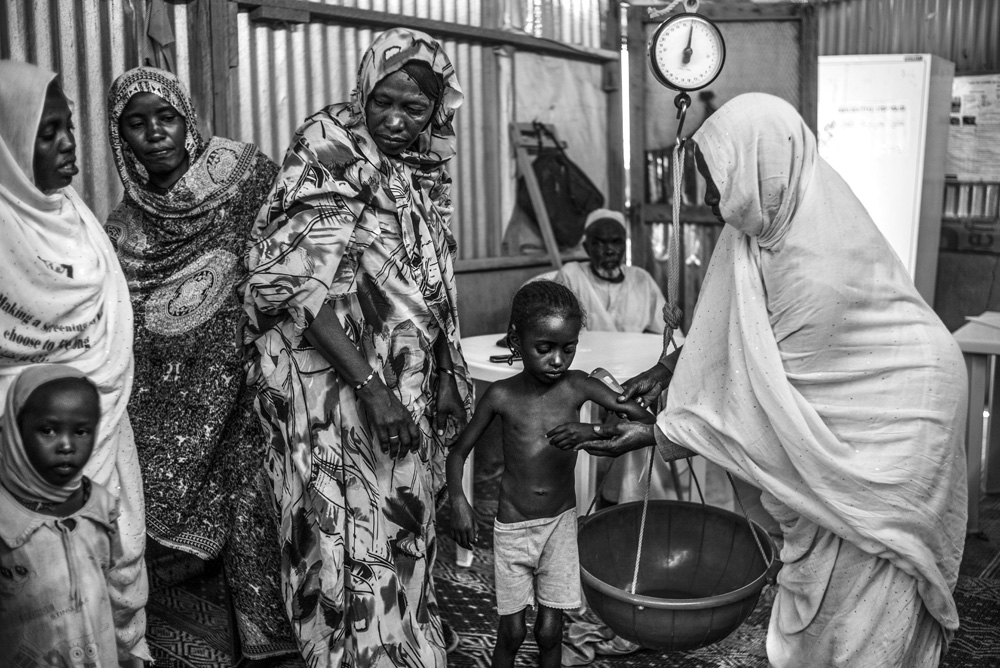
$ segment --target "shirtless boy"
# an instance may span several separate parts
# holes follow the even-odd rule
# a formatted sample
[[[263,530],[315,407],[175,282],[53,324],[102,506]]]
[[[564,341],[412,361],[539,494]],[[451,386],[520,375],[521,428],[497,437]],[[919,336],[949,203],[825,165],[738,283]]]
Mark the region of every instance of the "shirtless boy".
[[[628,414],[631,420],[653,423],[654,416],[634,402],[624,406],[616,401],[619,393],[581,371],[571,370],[584,315],[577,299],[567,287],[544,279],[526,284],[515,294],[507,337],[512,349],[522,357],[524,369],[515,376],[493,383],[479,400],[471,421],[448,455],[447,478],[452,510],[452,535],[459,544],[469,549],[476,537],[475,514],[461,488],[465,459],[495,417],[501,419],[504,468],[494,529],[495,577],[500,624],[491,666],[510,668],[526,635],[525,608],[538,603],[534,632],[542,668],[557,668],[561,664],[562,611],[582,606],[576,532],[577,521],[574,472],[577,452],[554,448],[548,439],[558,430],[560,444],[596,440],[593,425],[578,423],[581,406],[589,399],[611,411]]]

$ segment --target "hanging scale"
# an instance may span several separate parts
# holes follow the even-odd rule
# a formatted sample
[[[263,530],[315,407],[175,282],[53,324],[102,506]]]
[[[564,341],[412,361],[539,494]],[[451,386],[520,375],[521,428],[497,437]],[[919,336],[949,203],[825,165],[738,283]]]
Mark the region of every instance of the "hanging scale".
[[[698,14],[699,0],[676,0],[663,10],[650,10],[650,14],[662,15],[683,1],[684,12],[671,17],[659,25],[650,38],[647,51],[652,72],[657,80],[666,87],[679,92],[674,102],[678,109],[679,126],[677,136],[679,141],[685,112],[692,102],[688,93],[704,88],[713,82],[721,72],[725,59],[725,43],[720,30],[711,20]]]
[[[696,13],[699,6],[699,0],[676,0],[663,9],[648,9],[652,18],[668,13],[679,3],[683,2],[684,13],[678,14],[660,24],[650,38],[647,51],[651,70],[658,81],[665,86],[678,92],[674,102],[677,109],[678,122],[671,164],[673,190],[671,232],[669,240],[668,297],[663,313],[665,323],[662,359],[668,354],[671,346],[676,349],[672,334],[681,324],[682,314],[677,304],[680,275],[679,240],[681,232],[680,211],[684,149],[682,131],[686,113],[691,103],[690,92],[704,88],[713,82],[721,72],[725,59],[725,44],[719,28],[710,20]],[[649,501],[653,461],[657,457],[656,448],[650,448],[650,458],[646,471],[646,485],[640,522],[638,542],[632,582],[629,591],[634,597],[640,590],[638,583]],[[769,561],[760,539],[748,517],[731,476],[729,477],[734,493],[765,563]]]
[[[691,103],[690,92],[704,88],[713,82],[721,72],[725,59],[725,43],[719,28],[710,20],[698,14],[699,0],[675,0],[663,9],[649,8],[650,18],[657,18],[672,11],[674,7],[683,2],[683,12],[669,18],[659,25],[650,37],[647,49],[650,68],[655,78],[664,86],[678,92],[675,101],[678,122],[670,169],[672,176],[672,216],[668,247],[668,299],[663,309],[664,327],[661,362],[671,350],[677,347],[672,335],[681,325],[683,315],[678,305],[680,274],[679,240],[681,232],[680,211],[684,149],[682,134],[686,113]],[[655,449],[650,447],[650,459],[646,473],[646,482],[631,593],[637,594],[644,533],[649,503],[649,492]]]

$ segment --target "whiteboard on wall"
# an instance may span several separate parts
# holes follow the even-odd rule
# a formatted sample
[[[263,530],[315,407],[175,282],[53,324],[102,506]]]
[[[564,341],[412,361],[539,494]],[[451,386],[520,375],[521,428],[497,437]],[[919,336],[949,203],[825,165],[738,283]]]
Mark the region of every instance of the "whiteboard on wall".
[[[922,295],[932,304],[937,261],[947,135],[952,63],[926,54],[909,55],[829,56],[819,57],[818,112],[818,139],[820,155],[838,171],[858,197],[910,273]]]

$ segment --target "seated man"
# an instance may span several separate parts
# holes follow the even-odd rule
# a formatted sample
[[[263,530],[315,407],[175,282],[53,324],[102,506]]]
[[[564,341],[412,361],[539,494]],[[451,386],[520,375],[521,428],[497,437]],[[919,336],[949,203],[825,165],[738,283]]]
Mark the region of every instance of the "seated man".
[[[565,264],[553,279],[574,291],[587,313],[587,328],[593,331],[613,331],[662,333],[664,326],[662,316],[664,297],[653,277],[644,269],[624,265],[627,234],[625,219],[621,213],[607,209],[597,209],[590,214],[585,223],[583,247],[589,257],[589,262],[577,262]]]

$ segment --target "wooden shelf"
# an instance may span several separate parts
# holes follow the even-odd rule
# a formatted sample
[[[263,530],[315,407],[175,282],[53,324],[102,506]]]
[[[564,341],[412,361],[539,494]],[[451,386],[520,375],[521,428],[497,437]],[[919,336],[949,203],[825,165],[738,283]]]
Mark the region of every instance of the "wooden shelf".
[[[963,217],[955,216],[942,216],[942,222],[961,223],[970,223],[977,224],[996,225],[1000,224],[1000,218],[992,216],[967,216]]]
[[[502,256],[472,259],[460,259],[455,261],[455,273],[466,273],[503,270],[537,266],[541,267],[546,266],[553,268],[550,256],[541,252],[541,254]],[[563,263],[588,260],[588,256],[581,251],[578,252],[560,252],[560,257]]]
[[[412,16],[401,17],[398,13],[343,6],[307,0],[228,0],[250,13],[250,20],[273,24],[297,24],[325,22],[365,28],[383,29],[399,26],[402,21],[408,27],[426,32],[436,37],[474,43],[488,48],[510,46],[516,49],[560,57],[565,59],[599,63],[619,63],[620,51],[573,45],[528,34],[522,31],[488,28]]]
[[[701,205],[697,206],[681,206],[681,214],[682,222],[688,224],[707,224],[722,225],[723,223],[719,221],[709,207]],[[672,222],[672,205],[661,203],[646,203],[641,205],[642,219],[647,224]]]

